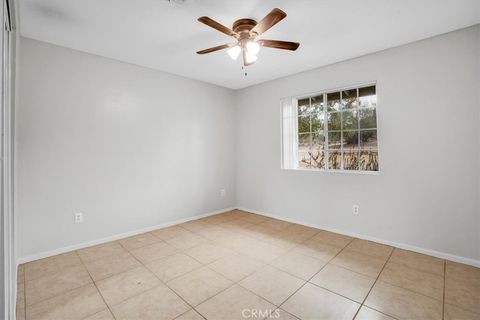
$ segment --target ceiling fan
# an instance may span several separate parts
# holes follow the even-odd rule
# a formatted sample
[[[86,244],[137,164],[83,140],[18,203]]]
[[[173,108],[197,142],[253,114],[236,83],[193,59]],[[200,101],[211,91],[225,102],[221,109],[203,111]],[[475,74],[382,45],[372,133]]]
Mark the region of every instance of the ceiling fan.
[[[276,40],[257,39],[257,37],[264,33],[287,16],[287,14],[276,7],[259,22],[252,19],[244,18],[235,21],[231,29],[221,24],[206,16],[198,18],[198,21],[207,25],[231,37],[235,38],[236,42],[217,46],[196,52],[199,54],[205,54],[228,48],[228,53],[235,61],[242,52],[243,61],[243,65],[246,66],[253,64],[257,59],[257,55],[261,46],[265,47],[295,51],[301,45],[297,42],[292,42]]]

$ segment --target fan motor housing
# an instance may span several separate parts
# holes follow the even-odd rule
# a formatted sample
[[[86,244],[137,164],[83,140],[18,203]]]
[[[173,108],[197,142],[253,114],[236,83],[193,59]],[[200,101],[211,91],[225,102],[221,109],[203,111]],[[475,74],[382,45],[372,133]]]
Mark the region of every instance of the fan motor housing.
[[[240,35],[241,38],[248,37],[250,37],[250,31],[257,25],[257,21],[256,21],[252,19],[245,18],[243,19],[239,19],[234,22],[232,27],[233,31]]]

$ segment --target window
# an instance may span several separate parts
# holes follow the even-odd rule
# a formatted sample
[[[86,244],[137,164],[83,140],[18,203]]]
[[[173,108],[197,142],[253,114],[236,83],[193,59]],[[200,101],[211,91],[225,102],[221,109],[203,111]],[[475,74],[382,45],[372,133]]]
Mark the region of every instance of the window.
[[[379,171],[376,110],[377,106],[376,85],[364,86],[326,92],[305,97],[286,98],[282,100],[282,145],[283,159],[282,166],[286,169],[312,169],[329,171],[366,172],[374,172]]]

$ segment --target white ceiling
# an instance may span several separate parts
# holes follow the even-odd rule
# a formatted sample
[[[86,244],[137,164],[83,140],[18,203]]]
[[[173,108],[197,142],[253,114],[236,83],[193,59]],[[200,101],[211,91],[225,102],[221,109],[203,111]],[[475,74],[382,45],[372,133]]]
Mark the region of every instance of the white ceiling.
[[[20,31],[23,36],[196,79],[226,87],[236,89],[403,44],[480,23],[480,0],[270,0],[188,0],[183,6],[164,0],[20,0]],[[229,37],[196,21],[198,17],[206,15],[230,27],[234,20],[245,17],[259,20],[275,7],[284,10],[289,16],[264,34],[262,38],[297,41],[302,44],[296,52],[264,48],[260,51],[258,60],[248,71],[248,76],[243,75],[240,60],[234,62],[224,50],[199,57],[195,51],[231,41]]]

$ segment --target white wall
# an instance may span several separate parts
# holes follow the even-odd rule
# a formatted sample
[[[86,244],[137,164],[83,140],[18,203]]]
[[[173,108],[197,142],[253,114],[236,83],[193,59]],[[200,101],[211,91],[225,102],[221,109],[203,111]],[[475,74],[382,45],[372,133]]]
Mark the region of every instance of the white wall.
[[[480,80],[480,26],[470,28],[262,84],[237,92],[237,202],[238,206],[330,228],[474,259],[480,259],[479,187],[480,107],[479,102]],[[280,98],[300,94],[372,81],[377,81],[380,158],[381,173],[377,175],[346,174],[280,170]],[[360,204],[360,215],[352,216],[351,204]]]
[[[234,91],[168,74],[22,38],[20,49],[19,102],[16,115],[17,143],[16,185],[18,226],[18,256],[22,257],[172,221],[233,206],[235,169],[234,146],[235,142]],[[84,223],[73,225],[73,215],[77,212],[84,213]],[[220,198],[219,189],[225,187],[228,195]]]
[[[18,253],[23,257],[61,248],[236,205],[294,220],[473,259],[480,259],[480,125],[480,25],[459,31],[255,86],[236,92],[191,80],[23,38],[20,49],[19,101],[17,106],[16,205],[18,221]],[[378,176],[280,170],[280,98],[288,96],[361,83],[377,80],[381,172]],[[72,218],[75,212],[84,212],[84,223],[75,225]],[[360,216],[351,215],[351,204],[360,204]],[[226,198],[218,196],[221,187],[228,189]]]

